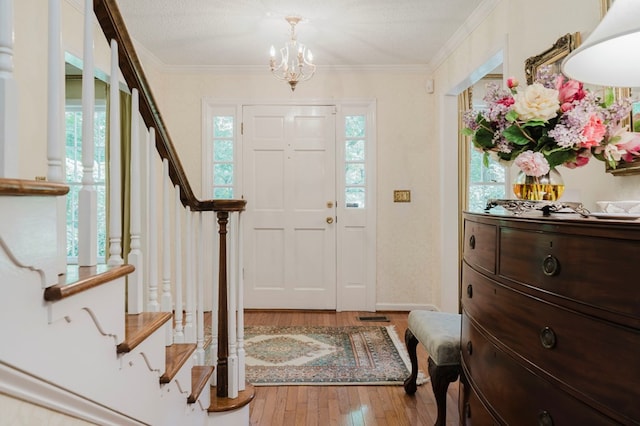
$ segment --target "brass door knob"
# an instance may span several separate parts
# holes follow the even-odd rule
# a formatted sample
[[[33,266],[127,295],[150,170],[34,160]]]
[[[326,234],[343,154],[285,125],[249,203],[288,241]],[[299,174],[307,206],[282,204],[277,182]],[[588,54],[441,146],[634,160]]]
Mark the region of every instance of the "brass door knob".
[[[328,224],[332,224],[334,221],[333,217],[328,217],[327,216],[326,221]]]

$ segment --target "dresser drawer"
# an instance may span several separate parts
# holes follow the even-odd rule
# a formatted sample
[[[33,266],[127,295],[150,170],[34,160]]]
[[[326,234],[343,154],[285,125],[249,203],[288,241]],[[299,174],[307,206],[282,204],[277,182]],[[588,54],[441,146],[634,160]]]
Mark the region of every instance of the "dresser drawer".
[[[571,425],[610,425],[615,423],[592,408],[556,387],[548,381],[525,368],[509,355],[491,344],[485,336],[479,331],[465,313],[462,323],[462,337],[463,367],[473,379],[473,384],[483,399],[500,404],[493,407],[502,424],[519,425]],[[485,423],[473,422],[473,424],[494,424],[476,403],[476,407],[471,407],[471,420],[476,412],[485,419]],[[469,398],[473,398],[472,393]]]
[[[499,231],[500,250],[498,266],[498,275],[532,286],[561,297],[619,314],[636,317],[640,316],[640,292],[637,287],[638,266],[633,259],[640,251],[640,245],[638,241],[530,231],[503,227]]]
[[[492,274],[496,273],[496,250],[497,228],[496,226],[465,220],[464,233],[464,259],[471,265],[482,269]]]
[[[465,264],[463,270],[463,285],[467,288],[462,297],[463,308],[488,334],[511,350],[526,363],[545,371],[566,389],[586,397],[586,401],[598,401],[622,419],[640,422],[640,393],[636,382],[640,375],[640,367],[637,350],[640,346],[640,333],[636,330],[627,329],[552,305],[497,283],[481,275]],[[631,380],[620,380],[621,377],[636,378]],[[477,369],[472,374],[485,374]],[[485,380],[476,379],[479,383]]]
[[[465,386],[461,384],[460,389],[462,393],[460,403],[460,408],[459,412],[460,424],[467,426],[496,426],[501,424],[494,419],[490,413],[481,401],[474,389],[470,386]]]

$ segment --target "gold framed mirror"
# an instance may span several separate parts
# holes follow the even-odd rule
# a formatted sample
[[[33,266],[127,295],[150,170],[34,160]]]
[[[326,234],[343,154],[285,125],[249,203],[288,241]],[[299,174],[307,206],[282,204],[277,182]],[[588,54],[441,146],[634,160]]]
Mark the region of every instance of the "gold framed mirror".
[[[559,38],[550,48],[538,55],[527,58],[525,62],[525,72],[527,84],[530,85],[534,82],[538,68],[545,65],[550,65],[552,68],[552,72],[559,73],[561,61],[572,51],[578,47],[580,43],[580,32],[572,33],[568,33]]]
[[[614,169],[607,165],[606,168],[606,172],[610,173],[617,176],[631,175],[640,174],[640,159],[637,159],[630,163],[624,163],[620,164]],[[640,132],[640,113],[634,112],[640,110],[640,101],[633,101],[634,107],[633,105],[629,120],[629,130],[632,131]],[[622,98],[631,96],[633,89],[638,90],[638,88],[616,88],[616,96]],[[601,18],[604,17],[614,0],[601,0]]]
[[[560,66],[561,62],[568,54],[579,46],[581,42],[580,33],[568,33],[559,38],[550,48],[538,55],[527,58],[525,62],[525,73],[528,86],[534,82],[538,68],[545,65],[551,65],[553,73],[560,73]],[[637,159],[630,163],[619,163],[615,169],[605,163],[605,171],[614,175],[619,176],[640,174],[640,159]],[[631,96],[631,88],[614,88],[615,98],[621,99]],[[640,132],[640,122],[634,122],[632,112],[629,118],[629,129],[632,131],[637,128]],[[610,5],[615,0],[601,0],[601,7],[603,17]],[[635,109],[640,109],[640,101],[638,101],[639,106]]]

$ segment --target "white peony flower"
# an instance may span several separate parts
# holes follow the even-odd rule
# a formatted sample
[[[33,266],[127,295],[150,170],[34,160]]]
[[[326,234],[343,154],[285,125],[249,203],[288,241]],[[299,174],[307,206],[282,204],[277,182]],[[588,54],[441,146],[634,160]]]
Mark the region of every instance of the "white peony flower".
[[[547,88],[538,82],[526,87],[523,92],[519,92],[514,96],[515,102],[513,107],[519,116],[519,120],[524,121],[537,120],[546,121],[556,116],[560,105],[558,98],[558,90]]]

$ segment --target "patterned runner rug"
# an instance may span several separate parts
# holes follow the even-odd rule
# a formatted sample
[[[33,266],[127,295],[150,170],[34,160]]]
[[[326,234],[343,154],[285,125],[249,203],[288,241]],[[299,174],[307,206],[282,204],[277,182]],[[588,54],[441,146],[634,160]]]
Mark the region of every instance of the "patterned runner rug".
[[[402,384],[410,373],[410,364],[405,346],[401,342],[392,326],[357,326],[335,327],[301,326],[278,327],[270,326],[247,326],[245,330],[246,372],[246,380],[256,386],[284,385],[377,385]]]

